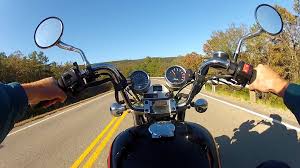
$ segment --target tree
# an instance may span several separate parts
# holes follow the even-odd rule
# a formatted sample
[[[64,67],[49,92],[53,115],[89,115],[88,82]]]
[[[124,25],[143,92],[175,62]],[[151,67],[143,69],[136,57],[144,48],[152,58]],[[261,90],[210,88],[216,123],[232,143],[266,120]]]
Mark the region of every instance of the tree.
[[[189,53],[184,56],[179,58],[178,60],[179,64],[188,69],[193,69],[191,70],[196,71],[200,68],[199,67],[203,61],[203,57],[195,52],[191,52],[193,53]]]
[[[247,28],[246,27],[242,25],[238,27],[236,27],[233,23],[229,28],[224,31],[221,31],[221,30],[213,32],[210,39],[206,41],[206,42],[203,46],[203,50],[207,55],[211,55],[216,51],[222,51],[228,53],[230,57],[232,56],[236,48],[238,40],[247,32]]]
[[[7,58],[6,53],[4,52],[0,52],[0,58]]]
[[[300,0],[294,0],[293,8],[295,12],[299,15],[300,15]]]

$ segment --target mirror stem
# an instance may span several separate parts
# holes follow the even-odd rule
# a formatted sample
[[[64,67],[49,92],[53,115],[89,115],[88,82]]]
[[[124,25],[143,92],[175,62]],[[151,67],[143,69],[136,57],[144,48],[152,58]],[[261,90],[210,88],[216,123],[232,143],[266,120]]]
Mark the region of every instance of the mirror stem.
[[[242,37],[241,37],[239,41],[235,52],[233,56],[234,63],[235,62],[237,62],[237,59],[240,52],[240,49],[243,43],[246,39],[249,39],[254,37],[257,36],[263,32],[263,29],[259,29],[258,31],[253,33],[249,33]]]
[[[59,41],[56,45],[57,46],[60,48],[71,51],[79,53],[81,55],[82,59],[83,60],[85,65],[87,66],[90,65],[90,64],[86,57],[84,53],[81,49],[77,48],[62,42],[63,41]]]

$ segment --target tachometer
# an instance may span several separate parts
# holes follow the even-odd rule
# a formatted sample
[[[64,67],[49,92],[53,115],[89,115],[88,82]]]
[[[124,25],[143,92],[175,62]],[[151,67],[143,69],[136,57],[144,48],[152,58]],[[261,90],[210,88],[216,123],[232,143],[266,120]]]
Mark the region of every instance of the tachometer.
[[[141,93],[145,92],[149,89],[150,85],[150,80],[149,76],[146,72],[142,71],[135,71],[131,73],[130,77],[132,84],[132,89],[139,93]]]
[[[183,86],[186,82],[186,71],[183,67],[176,65],[171,67],[170,67],[166,70],[165,77],[166,82],[167,80],[167,85],[171,88],[179,88]]]

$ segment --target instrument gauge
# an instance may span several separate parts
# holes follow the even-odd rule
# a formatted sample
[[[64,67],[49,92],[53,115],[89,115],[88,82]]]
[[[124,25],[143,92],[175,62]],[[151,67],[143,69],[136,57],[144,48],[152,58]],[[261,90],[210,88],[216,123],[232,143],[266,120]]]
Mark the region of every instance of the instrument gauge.
[[[165,73],[165,79],[167,83],[167,85],[171,88],[179,88],[186,84],[186,71],[183,67],[176,65],[168,68]]]
[[[142,93],[147,92],[148,88],[149,90],[150,85],[151,81],[150,83],[150,78],[148,74],[146,72],[142,71],[138,70],[140,71],[136,71],[132,72],[129,78],[131,79],[132,85],[132,89],[138,93]]]

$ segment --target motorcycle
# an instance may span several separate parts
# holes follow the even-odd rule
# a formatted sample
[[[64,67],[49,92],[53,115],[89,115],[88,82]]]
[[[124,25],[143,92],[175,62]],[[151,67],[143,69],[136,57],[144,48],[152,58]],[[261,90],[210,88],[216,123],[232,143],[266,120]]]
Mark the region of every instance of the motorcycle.
[[[82,91],[87,88],[100,85],[108,82],[112,83],[115,93],[115,102],[111,105],[110,110],[111,114],[116,117],[120,116],[127,110],[131,110],[135,122],[134,126],[120,133],[113,141],[108,159],[108,167],[112,168],[121,167],[128,167],[132,168],[139,167],[200,167],[219,168],[221,165],[217,146],[213,137],[209,131],[199,124],[189,122],[185,121],[185,114],[187,109],[193,108],[200,113],[204,113],[208,107],[208,102],[204,99],[198,99],[194,101],[195,96],[199,93],[206,82],[212,79],[224,80],[236,85],[244,87],[255,79],[256,74],[253,66],[242,61],[238,61],[242,45],[244,41],[264,33],[274,36],[280,33],[283,28],[282,18],[275,8],[266,4],[260,4],[255,11],[255,16],[256,22],[259,28],[256,32],[247,34],[240,39],[231,60],[227,53],[220,51],[215,52],[212,57],[201,64],[197,72],[193,72],[177,65],[169,67],[165,72],[166,85],[156,84],[151,84],[150,77],[146,72],[139,70],[133,71],[127,79],[113,64],[101,63],[91,64],[87,59],[83,51],[80,49],[60,41],[64,28],[63,22],[58,17],[50,17],[43,20],[37,27],[35,31],[34,38],[36,45],[40,48],[44,49],[56,46],[63,49],[79,53],[84,63],[84,69],[81,69],[75,61],[73,67],[68,71],[64,73],[58,81],[59,86],[67,93],[74,96],[78,95]],[[207,75],[210,68],[218,69],[224,74],[213,78]],[[182,91],[191,85],[190,93],[183,93]]]

